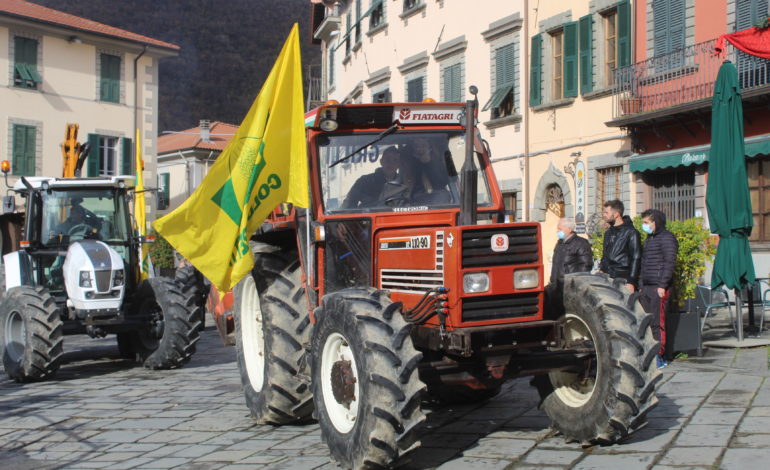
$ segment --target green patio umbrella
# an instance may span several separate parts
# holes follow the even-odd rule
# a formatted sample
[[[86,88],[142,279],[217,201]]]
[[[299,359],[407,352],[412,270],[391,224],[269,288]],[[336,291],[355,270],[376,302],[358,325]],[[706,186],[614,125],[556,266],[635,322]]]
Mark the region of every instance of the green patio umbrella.
[[[712,233],[718,234],[720,238],[712,275],[712,289],[724,284],[727,288],[739,290],[755,283],[755,274],[748,239],[753,227],[752,209],[748,185],[745,160],[743,119],[741,93],[736,67],[729,61],[725,61],[720,68],[715,85],[712,106],[712,139],[710,155],[706,199],[710,225]],[[739,340],[742,339],[742,329],[739,324]]]

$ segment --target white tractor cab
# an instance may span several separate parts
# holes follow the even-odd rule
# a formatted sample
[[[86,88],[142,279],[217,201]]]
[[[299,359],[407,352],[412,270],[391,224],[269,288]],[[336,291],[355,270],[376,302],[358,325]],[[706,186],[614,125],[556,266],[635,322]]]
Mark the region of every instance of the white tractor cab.
[[[3,271],[5,280],[0,301],[0,342],[5,370],[10,377],[20,382],[46,379],[59,368],[64,334],[87,334],[94,338],[116,333],[120,353],[126,358],[141,361],[147,368],[160,369],[179,367],[190,359],[195,350],[201,313],[195,303],[172,279],[152,278],[139,283],[139,246],[144,240],[137,234],[128,207],[133,195],[134,176],[111,176],[94,178],[21,177],[11,190],[26,200],[19,246],[9,247],[4,239]],[[16,213],[12,196],[6,196],[3,211]]]

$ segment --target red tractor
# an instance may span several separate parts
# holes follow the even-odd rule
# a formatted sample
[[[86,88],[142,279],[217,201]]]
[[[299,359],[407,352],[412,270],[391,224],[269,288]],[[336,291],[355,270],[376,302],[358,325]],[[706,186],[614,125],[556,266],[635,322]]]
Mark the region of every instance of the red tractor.
[[[658,347],[649,327],[651,319],[621,281],[590,273],[570,275],[565,279],[564,315],[554,319],[544,308],[544,280],[540,228],[538,223],[504,223],[505,210],[487,147],[475,128],[476,99],[463,104],[433,103],[342,105],[330,102],[307,115],[311,205],[308,210],[280,207],[252,238],[255,269],[234,288],[231,317],[220,308],[217,324],[227,333],[234,332],[239,367],[249,410],[260,423],[283,424],[317,419],[333,458],[346,468],[382,468],[396,463],[403,455],[418,446],[423,399],[465,403],[493,398],[507,379],[531,375],[554,428],[569,439],[587,443],[613,443],[644,423],[646,413],[656,405],[655,386],[661,376],[653,364]]]

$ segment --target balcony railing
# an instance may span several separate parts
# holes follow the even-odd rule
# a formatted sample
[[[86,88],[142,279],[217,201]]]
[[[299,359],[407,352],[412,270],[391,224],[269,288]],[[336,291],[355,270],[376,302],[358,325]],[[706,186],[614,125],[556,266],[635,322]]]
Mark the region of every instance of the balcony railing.
[[[725,51],[719,55],[715,54],[716,39],[677,50],[669,54],[661,55],[628,66],[615,69],[616,92],[614,96],[613,120],[635,119],[643,114],[669,114],[675,110],[669,108],[708,106],[713,93],[714,86],[719,69],[725,59],[731,60],[738,69],[739,81],[744,94],[770,86],[770,60],[749,55],[737,49],[727,41]]]
[[[306,90],[305,94],[306,102],[306,110],[309,110],[321,105],[325,99],[323,95],[321,65],[308,65],[306,68]]]

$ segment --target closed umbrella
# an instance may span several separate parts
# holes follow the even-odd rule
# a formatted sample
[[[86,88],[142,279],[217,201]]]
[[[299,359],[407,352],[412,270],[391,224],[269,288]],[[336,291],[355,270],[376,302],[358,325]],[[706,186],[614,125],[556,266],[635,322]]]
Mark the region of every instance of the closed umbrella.
[[[715,85],[712,106],[712,140],[709,161],[709,172],[706,199],[711,231],[718,234],[720,238],[712,275],[712,289],[724,284],[727,288],[735,289],[740,303],[739,290],[755,283],[755,274],[748,239],[753,227],[752,208],[748,186],[745,159],[743,120],[741,93],[736,67],[729,61],[725,61],[720,68]],[[738,319],[738,340],[742,340],[742,326],[739,314]]]

